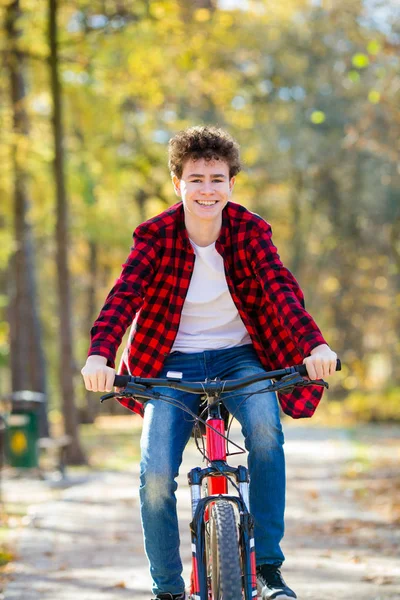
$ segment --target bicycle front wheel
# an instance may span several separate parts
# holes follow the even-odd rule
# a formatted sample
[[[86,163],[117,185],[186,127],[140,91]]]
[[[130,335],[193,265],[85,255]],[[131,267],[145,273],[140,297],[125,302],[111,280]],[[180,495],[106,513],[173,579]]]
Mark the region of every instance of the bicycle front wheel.
[[[228,501],[222,500],[215,502],[211,511],[210,524],[209,550],[211,577],[212,596],[213,600],[242,600],[242,578],[237,524],[233,507]]]

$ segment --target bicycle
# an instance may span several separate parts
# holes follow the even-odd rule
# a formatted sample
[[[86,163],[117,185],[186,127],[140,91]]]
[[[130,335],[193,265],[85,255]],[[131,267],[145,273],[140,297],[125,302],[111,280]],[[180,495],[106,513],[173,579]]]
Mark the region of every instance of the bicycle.
[[[172,403],[191,415],[195,424],[195,438],[198,447],[208,463],[205,468],[197,467],[190,469],[188,479],[191,492],[192,520],[190,524],[192,547],[192,569],[189,599],[194,600],[252,600],[257,597],[256,567],[254,537],[254,526],[249,504],[249,479],[248,470],[245,466],[232,467],[227,464],[228,449],[227,442],[237,447],[241,453],[246,451],[229,438],[230,423],[229,414],[223,405],[222,395],[241,389],[252,383],[268,380],[269,384],[262,390],[248,394],[246,398],[256,393],[272,391],[289,391],[296,387],[315,385],[329,387],[324,380],[308,380],[305,364],[232,380],[206,380],[202,382],[187,382],[182,379],[183,373],[168,371],[166,378],[143,378],[136,376],[116,375],[114,385],[120,390],[101,396],[101,402],[112,397],[133,397],[138,400],[156,399]],[[152,390],[157,387],[167,387],[202,395],[201,409],[197,415],[177,399]],[[228,494],[228,480],[237,491],[237,495]],[[336,370],[340,370],[341,366],[338,359]],[[197,442],[203,438],[203,448]]]

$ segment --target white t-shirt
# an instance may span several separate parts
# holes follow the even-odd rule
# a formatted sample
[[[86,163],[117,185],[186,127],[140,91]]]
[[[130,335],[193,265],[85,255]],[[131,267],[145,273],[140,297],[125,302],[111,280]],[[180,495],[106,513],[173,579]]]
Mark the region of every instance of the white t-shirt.
[[[253,343],[242,321],[230,294],[226,280],[223,259],[216,249],[214,243],[205,247],[200,247],[190,240],[196,256],[194,267],[189,287],[182,311],[179,329],[171,351],[179,351],[187,353],[192,353],[207,350],[233,347]]]

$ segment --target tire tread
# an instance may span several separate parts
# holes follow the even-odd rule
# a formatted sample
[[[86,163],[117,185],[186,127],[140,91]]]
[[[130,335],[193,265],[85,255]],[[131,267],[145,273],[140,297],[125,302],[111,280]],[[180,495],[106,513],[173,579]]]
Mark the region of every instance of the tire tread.
[[[211,541],[212,545],[216,541],[216,548],[212,547],[213,567],[216,562],[217,552],[218,556],[220,587],[220,592],[217,600],[242,600],[242,578],[239,547],[238,532],[234,510],[232,504],[224,500],[219,500],[214,505],[211,512],[212,526],[215,527],[216,539]]]

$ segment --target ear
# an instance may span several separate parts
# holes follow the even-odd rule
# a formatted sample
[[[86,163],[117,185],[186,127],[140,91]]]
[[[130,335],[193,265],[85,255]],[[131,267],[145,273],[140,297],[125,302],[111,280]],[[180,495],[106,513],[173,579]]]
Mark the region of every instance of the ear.
[[[236,177],[234,176],[230,179],[229,184],[230,193],[232,193],[233,189],[236,179]]]
[[[171,174],[172,181],[174,189],[175,192],[178,197],[181,197],[180,183],[180,179],[176,176],[177,175]]]

